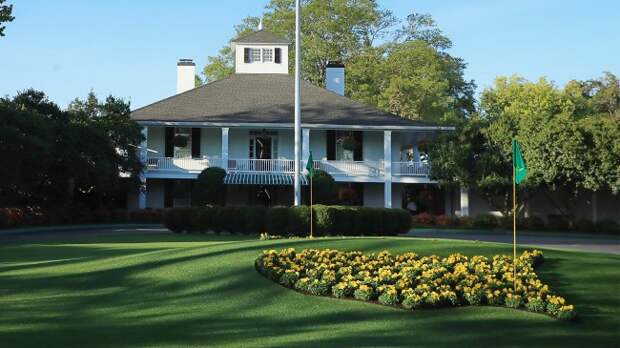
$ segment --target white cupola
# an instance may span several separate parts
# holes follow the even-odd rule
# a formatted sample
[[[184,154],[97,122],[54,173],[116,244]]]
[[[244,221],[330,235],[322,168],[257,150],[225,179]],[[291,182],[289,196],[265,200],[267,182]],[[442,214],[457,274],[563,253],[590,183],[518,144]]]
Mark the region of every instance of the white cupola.
[[[288,74],[288,50],[290,42],[275,34],[266,30],[260,29],[260,30],[236,39],[232,43],[232,48],[235,53],[235,73],[240,74]]]

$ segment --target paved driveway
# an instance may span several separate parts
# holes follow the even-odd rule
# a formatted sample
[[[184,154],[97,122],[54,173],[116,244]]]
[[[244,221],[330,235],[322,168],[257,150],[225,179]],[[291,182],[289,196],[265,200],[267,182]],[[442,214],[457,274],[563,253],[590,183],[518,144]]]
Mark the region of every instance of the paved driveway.
[[[517,231],[517,243],[521,245],[529,245],[548,248],[575,250],[620,254],[620,236],[604,235],[590,235],[570,233],[563,234],[551,232],[521,232]],[[512,243],[512,231],[457,230],[419,229],[413,229],[406,236],[445,239],[474,240],[480,241],[506,243]]]

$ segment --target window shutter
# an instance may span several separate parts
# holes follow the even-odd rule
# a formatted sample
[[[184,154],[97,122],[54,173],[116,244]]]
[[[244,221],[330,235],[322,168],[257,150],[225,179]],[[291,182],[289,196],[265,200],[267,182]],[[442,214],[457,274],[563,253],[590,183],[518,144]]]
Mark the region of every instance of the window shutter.
[[[335,137],[336,135],[334,130],[327,130],[326,133],[326,148],[327,160],[335,160],[336,154],[336,150]]]
[[[357,144],[356,148],[354,151],[354,160],[357,161],[362,161],[363,159],[363,132],[361,131],[354,131],[353,133],[353,137],[355,141]]]
[[[244,48],[244,63],[249,63],[250,61],[250,48]]]
[[[274,53],[274,62],[280,64],[281,62],[281,48],[275,48]]]
[[[193,159],[194,158],[198,158],[202,155],[200,154],[201,142],[201,128],[192,128],[192,134],[191,132],[192,142],[192,148],[191,150]]]
[[[173,157],[174,155],[173,143],[174,133],[174,127],[166,127],[165,130],[165,157]]]

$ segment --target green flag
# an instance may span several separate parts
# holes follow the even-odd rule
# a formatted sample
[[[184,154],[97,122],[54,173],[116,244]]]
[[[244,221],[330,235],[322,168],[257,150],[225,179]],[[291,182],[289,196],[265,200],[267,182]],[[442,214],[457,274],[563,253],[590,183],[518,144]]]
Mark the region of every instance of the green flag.
[[[519,184],[524,181],[527,175],[527,167],[522,155],[521,149],[517,141],[514,138],[512,142],[513,156],[513,164],[515,176],[514,179],[516,184]]]
[[[306,169],[308,172],[307,176],[310,178],[312,178],[314,174],[314,167],[312,155],[312,154],[311,150],[310,152],[307,164],[306,165]]]

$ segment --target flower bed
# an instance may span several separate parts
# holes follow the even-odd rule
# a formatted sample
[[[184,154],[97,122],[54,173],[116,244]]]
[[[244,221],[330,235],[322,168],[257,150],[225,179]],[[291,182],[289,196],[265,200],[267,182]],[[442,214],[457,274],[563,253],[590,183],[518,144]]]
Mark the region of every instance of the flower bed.
[[[328,249],[323,250],[309,249],[298,252],[291,248],[279,251],[273,250],[265,251],[254,263],[260,273],[284,286],[314,295],[356,299],[366,301],[375,301],[384,305],[399,306],[410,309],[474,305],[490,305],[524,309],[529,311],[545,313],[562,320],[572,320],[576,315],[574,308],[561,297],[554,295],[538,277],[534,269],[543,262],[543,253],[537,250],[526,251],[517,259],[517,281],[513,283],[512,258],[502,255],[496,255],[491,259],[481,256],[467,257],[457,253],[444,258],[436,256],[420,256],[411,252],[398,255],[393,255],[386,251],[376,254],[366,255],[359,251],[345,252]]]

